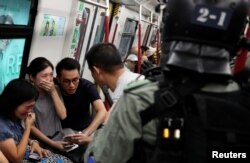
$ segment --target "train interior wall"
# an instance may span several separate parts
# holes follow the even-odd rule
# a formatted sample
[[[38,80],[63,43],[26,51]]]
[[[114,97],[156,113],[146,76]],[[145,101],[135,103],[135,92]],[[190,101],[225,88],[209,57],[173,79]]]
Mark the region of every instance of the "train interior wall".
[[[66,56],[66,55],[63,51],[64,44],[67,34],[68,30],[70,30],[70,28],[68,28],[69,23],[69,19],[71,12],[71,8],[73,1],[69,0],[55,0],[51,1],[47,0],[40,0],[38,6],[38,10],[37,14],[34,28],[32,42],[29,57],[29,62],[33,59],[37,57],[42,56],[47,58],[55,65],[62,58]],[[59,36],[49,37],[44,36],[40,36],[40,33],[43,27],[42,25],[44,18],[44,14],[48,14],[54,16],[58,16],[65,17],[65,23],[64,28],[63,35]]]
[[[38,11],[36,19],[30,52],[29,59],[28,63],[33,59],[37,57],[42,56],[48,58],[55,66],[63,57],[74,57],[71,49],[71,42],[73,37],[77,14],[77,8],[79,4],[77,0],[55,0],[51,1],[47,0],[40,0],[38,6]],[[97,28],[103,27],[103,18],[105,15],[105,9],[98,7],[96,17],[95,14],[96,7],[92,5],[84,3],[84,8],[89,10],[88,20],[85,27],[86,29],[80,54],[79,59],[82,69],[82,77],[83,77],[91,81],[93,81],[87,65],[84,59],[85,55],[88,50],[94,43],[95,37],[97,34]],[[111,42],[114,33],[114,29],[117,22],[117,18],[119,16],[118,23],[118,29],[114,40],[114,44],[118,47],[121,39],[124,28],[125,21],[128,18],[139,21],[139,16],[138,12],[130,10],[123,5],[120,5],[118,15],[114,17],[110,26],[110,30],[109,41]],[[65,22],[62,35],[51,37],[41,36],[41,31],[43,27],[44,29],[43,23],[45,15],[57,16],[65,18]],[[148,25],[147,23],[141,22],[142,31],[142,39],[144,38],[144,34]],[[133,46],[138,46],[138,28],[137,28],[133,42]],[[142,16],[141,18],[145,20],[149,18]],[[110,20],[112,17],[110,15]]]

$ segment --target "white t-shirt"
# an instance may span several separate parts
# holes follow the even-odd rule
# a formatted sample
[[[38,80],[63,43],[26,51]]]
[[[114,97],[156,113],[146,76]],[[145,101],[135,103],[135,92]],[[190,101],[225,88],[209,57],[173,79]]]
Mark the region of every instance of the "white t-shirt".
[[[110,93],[112,99],[114,103],[117,102],[117,101],[123,93],[123,91],[126,85],[132,81],[136,80],[138,80],[136,79],[141,80],[145,78],[146,77],[140,74],[134,73],[128,70],[125,70],[123,74],[119,77],[117,81],[115,90],[114,91]]]

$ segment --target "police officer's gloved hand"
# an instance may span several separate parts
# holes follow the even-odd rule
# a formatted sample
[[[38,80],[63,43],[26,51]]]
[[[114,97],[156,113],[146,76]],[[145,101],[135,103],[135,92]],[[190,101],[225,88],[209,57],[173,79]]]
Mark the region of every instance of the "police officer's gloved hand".
[[[146,71],[156,66],[151,62],[152,61],[146,60],[146,62],[145,60],[141,66],[141,74],[145,74]]]

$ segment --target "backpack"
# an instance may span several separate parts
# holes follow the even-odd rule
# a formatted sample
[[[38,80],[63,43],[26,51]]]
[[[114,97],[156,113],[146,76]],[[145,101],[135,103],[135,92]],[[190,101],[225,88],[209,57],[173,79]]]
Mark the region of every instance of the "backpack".
[[[199,89],[203,87],[206,83],[201,83],[195,80],[190,80],[183,84],[178,83],[172,76],[168,76],[168,82],[158,75],[156,80],[159,81],[159,90],[155,92],[155,103],[140,114],[143,126],[153,119],[158,119],[159,123],[157,130],[156,146],[151,146],[142,140],[138,140],[135,144],[134,156],[127,162],[131,163],[135,162],[152,163],[202,163],[219,161],[223,160],[217,158],[220,153],[230,153],[227,155],[223,155],[224,158],[231,157],[230,152],[234,151],[242,154],[237,158],[233,158],[235,162],[245,161],[246,152],[250,150],[250,103],[248,103],[249,96],[246,96],[239,91],[237,95],[231,94],[220,94],[216,96],[213,94],[200,92]]]

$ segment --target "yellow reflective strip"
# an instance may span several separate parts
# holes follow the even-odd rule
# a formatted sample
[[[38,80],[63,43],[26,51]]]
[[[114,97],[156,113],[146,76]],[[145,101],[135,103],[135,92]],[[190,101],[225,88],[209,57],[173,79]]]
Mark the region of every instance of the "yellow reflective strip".
[[[163,137],[165,138],[169,138],[169,129],[168,128],[164,128],[163,133]]]

